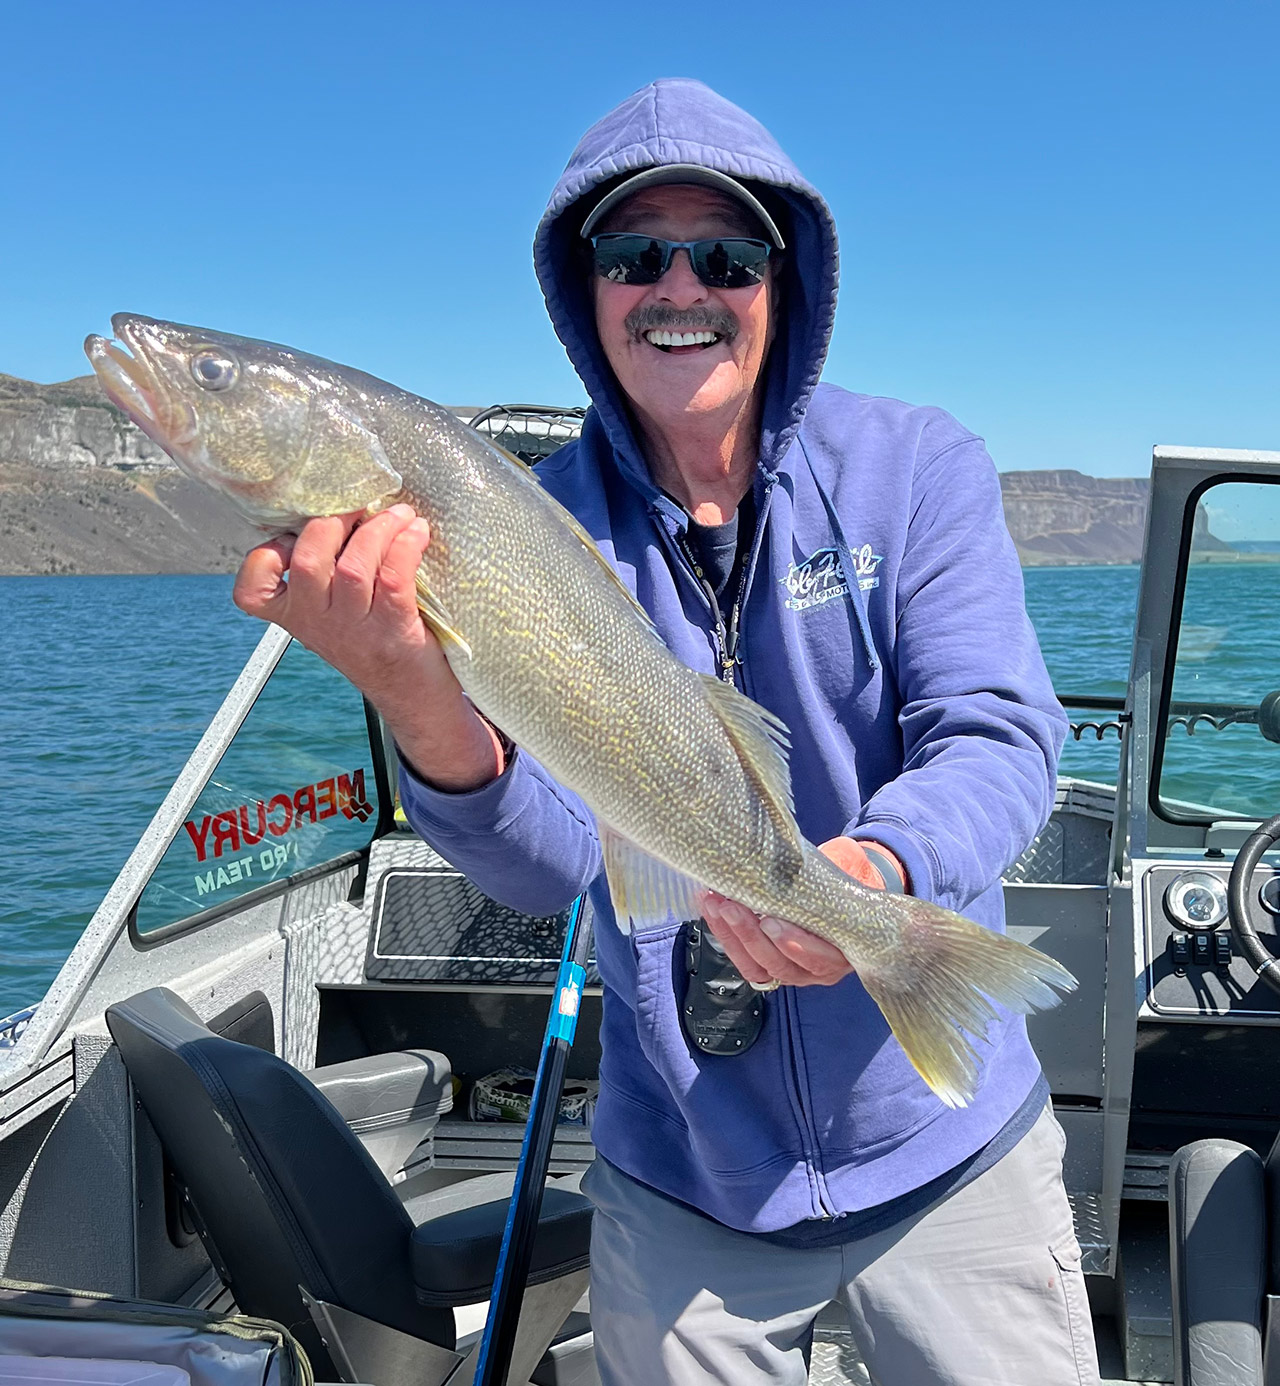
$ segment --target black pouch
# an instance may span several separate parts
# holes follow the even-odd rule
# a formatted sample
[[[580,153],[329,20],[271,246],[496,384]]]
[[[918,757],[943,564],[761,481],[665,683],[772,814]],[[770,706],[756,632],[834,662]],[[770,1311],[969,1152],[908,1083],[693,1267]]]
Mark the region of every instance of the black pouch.
[[[697,1051],[724,1056],[744,1054],[757,1040],[763,1026],[764,1006],[763,996],[753,989],[733,964],[700,919],[685,924],[686,989],[680,1009],[683,1029]]]
[[[175,1368],[187,1375],[192,1386],[314,1386],[313,1370],[302,1348],[285,1328],[271,1321],[240,1315],[218,1315],[176,1306],[0,1279],[0,1364],[7,1358],[72,1359],[85,1362],[140,1363]]]

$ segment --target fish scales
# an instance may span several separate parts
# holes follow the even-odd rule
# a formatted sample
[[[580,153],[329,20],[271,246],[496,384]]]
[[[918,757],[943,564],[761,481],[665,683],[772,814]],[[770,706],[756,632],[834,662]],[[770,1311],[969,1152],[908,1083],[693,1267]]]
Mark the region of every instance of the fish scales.
[[[112,325],[127,351],[101,337],[89,337],[86,350],[110,397],[188,472],[226,495],[248,518],[277,531],[293,530],[308,517],[409,503],[430,522],[432,537],[418,574],[419,605],[464,690],[480,709],[590,807],[599,823],[609,885],[619,919],[642,924],[696,915],[699,890],[711,889],[760,913],[787,919],[840,947],[920,1075],[947,1105],[966,1105],[980,1083],[979,1043],[998,1006],[1024,1013],[1053,1003],[1076,983],[1055,960],[922,899],[863,888],[802,838],[791,810],[784,727],[730,686],[680,664],[576,520],[542,489],[532,472],[438,406],[360,372],[275,345],[131,315],[117,315]]]
[[[427,582],[472,650],[471,658],[446,644],[449,661],[466,692],[502,729],[600,813],[614,830],[683,874],[764,911],[777,913],[784,900],[760,887],[759,870],[742,871],[741,863],[778,863],[773,875],[794,878],[799,856],[760,807],[760,796],[708,700],[702,680],[677,660],[644,623],[630,598],[613,582],[601,581],[601,557],[564,525],[562,509],[526,470],[441,410],[414,427],[397,426],[417,401],[393,396],[385,406],[383,437],[405,485],[395,499],[411,503],[448,542],[430,545],[422,562]],[[669,828],[673,806],[680,806],[701,831],[674,842]],[[460,486],[443,488],[441,479],[457,466]]]

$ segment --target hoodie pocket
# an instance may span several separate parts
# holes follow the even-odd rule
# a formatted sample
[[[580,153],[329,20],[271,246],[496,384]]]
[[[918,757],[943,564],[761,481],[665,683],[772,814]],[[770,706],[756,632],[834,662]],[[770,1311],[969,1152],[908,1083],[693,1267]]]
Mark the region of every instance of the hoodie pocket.
[[[636,1020],[638,1036],[643,1053],[677,1097],[688,1089],[697,1078],[698,1070],[681,1025],[678,1006],[685,987],[683,949],[679,946],[684,926],[677,924],[632,934],[632,944],[636,960],[637,978]]]
[[[780,1051],[778,1020],[766,1001],[765,1024],[758,1041],[741,1055],[706,1055],[694,1052],[681,1025],[679,1007],[685,984],[682,926],[675,925],[636,934],[632,938],[637,970],[636,1028],[640,1049],[667,1089],[670,1116],[684,1125],[699,1164],[712,1175],[743,1179],[779,1163],[791,1169],[804,1155],[795,1113],[787,1094],[787,1081]]]

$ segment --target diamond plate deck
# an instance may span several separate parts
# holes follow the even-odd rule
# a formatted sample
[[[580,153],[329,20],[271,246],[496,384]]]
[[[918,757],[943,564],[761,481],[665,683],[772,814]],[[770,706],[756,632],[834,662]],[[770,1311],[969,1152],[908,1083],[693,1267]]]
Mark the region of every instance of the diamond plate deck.
[[[1082,1254],[1082,1267],[1086,1273],[1100,1274],[1106,1272],[1110,1247],[1106,1237],[1101,1196],[1097,1194],[1068,1193],[1077,1235]]]
[[[809,1375],[810,1386],[871,1386],[871,1379],[848,1335],[843,1335],[827,1330],[820,1330],[821,1336],[815,1335]]]

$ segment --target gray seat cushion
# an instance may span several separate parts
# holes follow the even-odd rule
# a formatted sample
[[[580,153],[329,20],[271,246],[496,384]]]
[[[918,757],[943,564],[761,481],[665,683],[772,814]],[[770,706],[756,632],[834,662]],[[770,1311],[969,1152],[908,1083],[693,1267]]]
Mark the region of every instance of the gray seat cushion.
[[[433,1306],[453,1306],[487,1299],[495,1276],[510,1197],[503,1198],[430,1217],[415,1228],[411,1240],[411,1260],[419,1303]],[[549,1184],[545,1187],[528,1282],[535,1284],[587,1267],[593,1206],[585,1196]],[[510,1183],[511,1175],[498,1177]]]
[[[371,1055],[305,1072],[354,1132],[362,1134],[386,1127],[442,1116],[452,1108],[452,1074],[449,1059],[432,1050],[407,1050],[394,1053]]]

